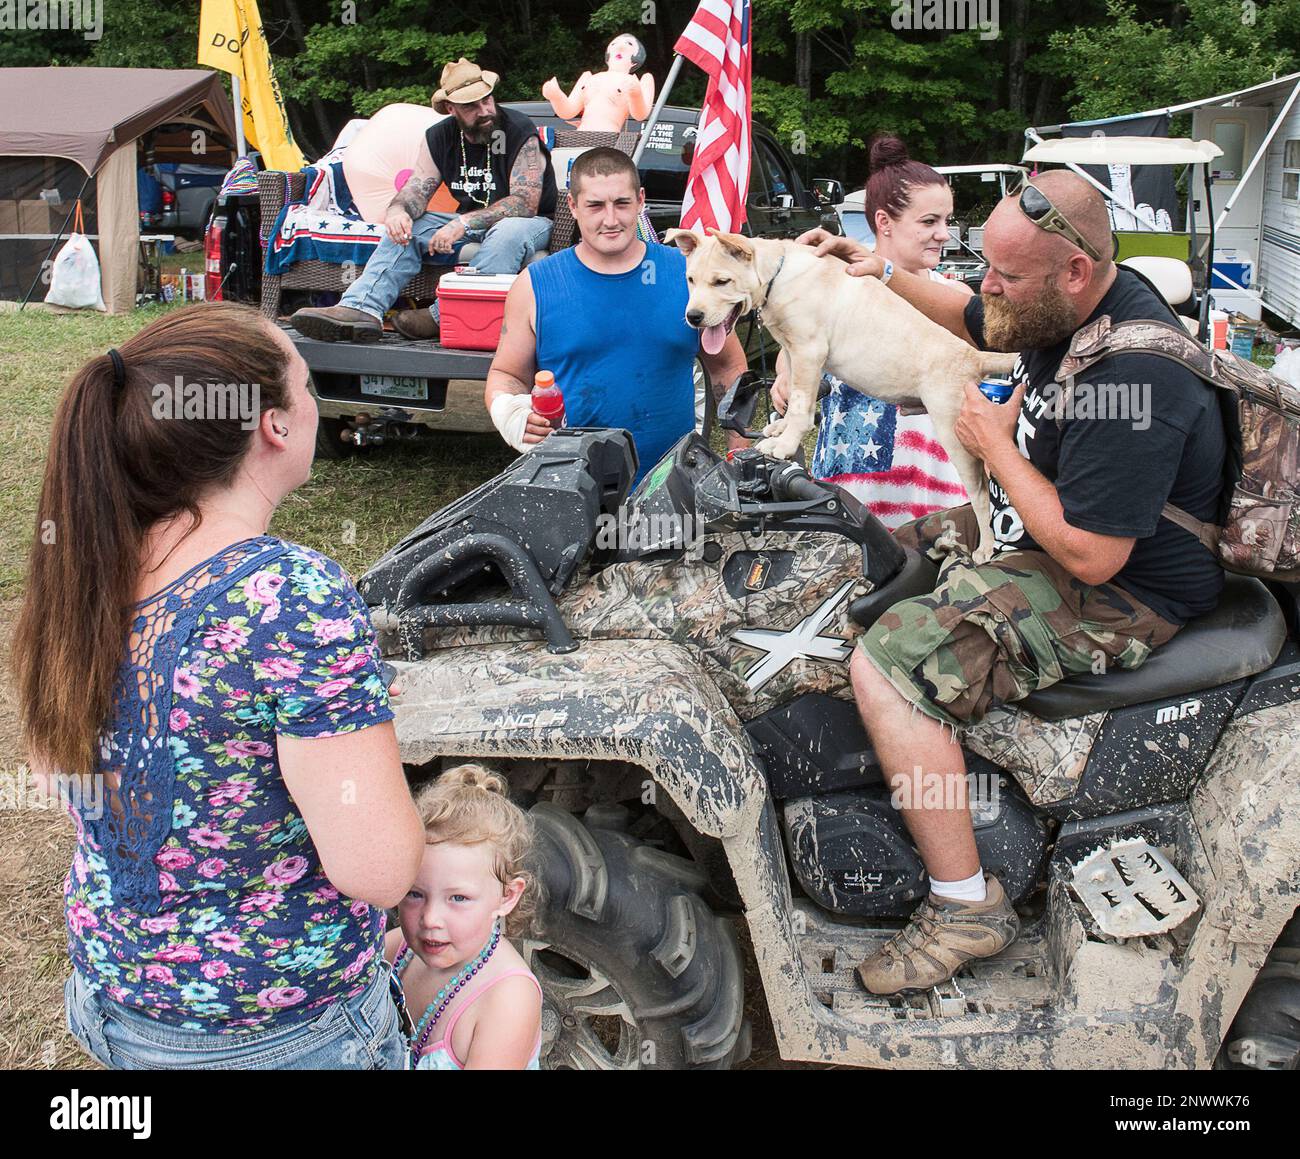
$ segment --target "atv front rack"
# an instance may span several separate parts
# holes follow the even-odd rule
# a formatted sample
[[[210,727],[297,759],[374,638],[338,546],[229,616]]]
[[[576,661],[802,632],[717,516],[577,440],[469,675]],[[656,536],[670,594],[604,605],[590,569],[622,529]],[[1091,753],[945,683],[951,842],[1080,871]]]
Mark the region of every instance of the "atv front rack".
[[[424,628],[493,625],[506,625],[538,629],[545,634],[549,651],[560,655],[577,649],[531,553],[504,536],[486,533],[463,536],[417,563],[406,576],[399,590],[397,606],[408,609],[399,616],[399,637],[409,659],[417,660],[423,657],[422,637]],[[496,564],[510,588],[511,598],[465,603],[423,603],[425,594],[447,580],[465,565],[480,561]]]

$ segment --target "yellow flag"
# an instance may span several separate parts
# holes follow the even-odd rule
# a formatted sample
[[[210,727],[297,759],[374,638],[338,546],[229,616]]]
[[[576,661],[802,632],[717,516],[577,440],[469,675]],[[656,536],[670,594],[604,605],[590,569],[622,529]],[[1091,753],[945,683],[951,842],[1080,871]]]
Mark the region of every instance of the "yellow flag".
[[[250,146],[261,151],[263,168],[295,173],[307,163],[293,140],[288,124],[281,92],[275,77],[269,50],[256,0],[202,0],[197,63],[236,75],[241,81],[245,136]]]

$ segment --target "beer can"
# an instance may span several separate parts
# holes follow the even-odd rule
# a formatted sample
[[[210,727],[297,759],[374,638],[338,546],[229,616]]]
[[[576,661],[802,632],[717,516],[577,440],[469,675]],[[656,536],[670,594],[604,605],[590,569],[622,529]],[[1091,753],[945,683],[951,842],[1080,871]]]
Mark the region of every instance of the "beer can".
[[[1015,387],[1010,379],[993,378],[982,380],[979,384],[979,391],[992,402],[1000,404],[1004,403],[1012,397]]]

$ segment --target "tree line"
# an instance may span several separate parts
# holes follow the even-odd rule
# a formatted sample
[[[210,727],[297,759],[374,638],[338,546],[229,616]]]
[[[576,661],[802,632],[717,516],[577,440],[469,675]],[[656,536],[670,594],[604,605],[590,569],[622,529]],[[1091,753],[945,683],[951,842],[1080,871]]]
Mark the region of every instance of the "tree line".
[[[1300,0],[1150,0],[1142,5],[1122,0],[753,0],[755,114],[818,173],[858,185],[865,175],[865,144],[877,130],[895,131],[919,159],[950,164],[1019,159],[1024,127],[1136,111],[1230,91],[1300,68]],[[427,102],[444,63],[464,55],[502,75],[498,95],[505,100],[540,99],[541,83],[554,74],[566,88],[585,70],[602,68],[604,46],[616,33],[633,32],[647,45],[647,67],[662,85],[672,59],[672,46],[695,9],[695,0],[610,0],[598,5],[567,0],[484,0],[452,6],[441,0],[261,0],[260,7],[295,138],[310,159],[325,151],[344,122],[396,101]],[[195,68],[200,0],[104,0],[103,35],[92,43],[74,32],[0,31],[0,64]],[[697,105],[704,95],[704,74],[687,63],[671,96],[674,104]]]

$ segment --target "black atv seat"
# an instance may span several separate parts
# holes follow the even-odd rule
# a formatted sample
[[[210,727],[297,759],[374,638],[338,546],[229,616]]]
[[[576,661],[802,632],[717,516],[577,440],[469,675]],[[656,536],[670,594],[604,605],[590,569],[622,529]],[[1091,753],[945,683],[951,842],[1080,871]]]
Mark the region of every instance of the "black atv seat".
[[[1138,669],[1075,676],[1026,697],[1018,703],[1042,719],[1055,720],[1198,692],[1261,672],[1272,664],[1285,642],[1286,626],[1282,611],[1266,587],[1257,579],[1229,574],[1217,608],[1189,622]]]

